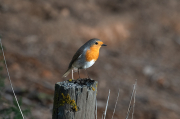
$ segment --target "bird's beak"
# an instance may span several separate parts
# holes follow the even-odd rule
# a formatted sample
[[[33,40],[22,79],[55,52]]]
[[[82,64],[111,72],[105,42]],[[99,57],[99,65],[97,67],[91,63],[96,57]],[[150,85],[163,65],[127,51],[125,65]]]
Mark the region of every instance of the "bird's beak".
[[[108,46],[104,44],[103,44],[100,46]]]

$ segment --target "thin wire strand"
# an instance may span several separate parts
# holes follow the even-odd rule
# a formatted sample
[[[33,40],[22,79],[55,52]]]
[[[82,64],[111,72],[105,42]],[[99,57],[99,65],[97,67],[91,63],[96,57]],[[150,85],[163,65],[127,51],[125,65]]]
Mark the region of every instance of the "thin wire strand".
[[[120,91],[120,87],[119,89],[117,99],[115,105],[112,117],[111,119],[113,119],[115,112],[118,100]]]
[[[104,115],[104,119],[105,119],[107,110],[109,98],[110,96],[110,91],[109,89],[109,93],[107,101],[105,110]]]
[[[21,114],[23,119],[24,119],[24,116],[21,109],[19,104],[15,93],[13,87],[10,76],[7,65],[6,60],[4,53],[3,46],[1,41],[1,37],[0,40],[0,42],[2,51],[5,64],[8,76],[9,81],[14,95],[16,101]]]

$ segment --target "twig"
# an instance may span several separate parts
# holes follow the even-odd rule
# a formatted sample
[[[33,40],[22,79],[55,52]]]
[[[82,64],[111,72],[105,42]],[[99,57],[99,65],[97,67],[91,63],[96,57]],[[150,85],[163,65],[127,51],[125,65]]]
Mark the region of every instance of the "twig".
[[[15,93],[13,87],[10,76],[7,65],[6,60],[4,53],[3,46],[1,41],[1,37],[0,39],[0,42],[3,55],[6,68],[8,76],[8,77],[10,84],[12,90],[16,101],[21,114],[23,118],[24,119],[24,116],[21,109],[19,104]]]
[[[134,85],[133,88],[130,100],[128,109],[126,119],[128,119],[129,113],[130,113],[131,103],[132,99],[134,95],[136,86],[136,81],[135,84],[132,85]]]
[[[137,80],[136,78],[135,86],[134,99],[133,108],[132,115],[132,119],[133,119],[134,111],[135,106],[135,102],[136,90]]]
[[[110,91],[109,89],[109,93],[107,101],[105,110],[104,115],[104,119],[105,119],[107,110],[109,98],[110,96]]]
[[[120,87],[119,89],[117,99],[115,105],[112,117],[111,119],[113,119],[115,112],[115,111],[117,104],[119,96],[120,91]]]

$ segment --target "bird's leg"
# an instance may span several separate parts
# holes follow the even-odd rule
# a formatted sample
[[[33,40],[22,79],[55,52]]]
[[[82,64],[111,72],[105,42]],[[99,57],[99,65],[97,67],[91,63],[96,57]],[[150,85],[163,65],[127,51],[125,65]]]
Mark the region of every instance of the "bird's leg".
[[[74,79],[73,76],[73,68],[72,71],[72,79]]]
[[[85,68],[86,74],[90,80],[90,78],[88,74],[86,69]]]
[[[78,69],[78,73],[80,79],[80,77],[79,68]]]

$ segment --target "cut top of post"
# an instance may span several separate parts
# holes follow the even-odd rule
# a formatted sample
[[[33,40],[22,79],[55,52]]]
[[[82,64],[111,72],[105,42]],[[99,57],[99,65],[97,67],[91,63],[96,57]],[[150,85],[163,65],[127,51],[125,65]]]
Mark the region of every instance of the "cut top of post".
[[[53,113],[53,119],[94,119],[95,103],[97,91],[97,86],[98,82],[94,80],[88,79],[83,79],[71,80],[72,79],[65,81],[56,83],[55,88],[54,98]]]
[[[55,83],[58,84],[60,86],[66,87],[64,88],[66,89],[75,87],[76,88],[81,88],[85,86],[89,88],[90,89],[94,86],[92,85],[96,85],[97,88],[97,81],[85,78],[86,79],[80,79],[74,80],[70,79],[66,81],[60,82]]]

